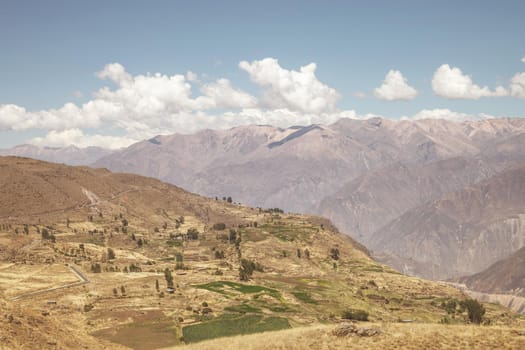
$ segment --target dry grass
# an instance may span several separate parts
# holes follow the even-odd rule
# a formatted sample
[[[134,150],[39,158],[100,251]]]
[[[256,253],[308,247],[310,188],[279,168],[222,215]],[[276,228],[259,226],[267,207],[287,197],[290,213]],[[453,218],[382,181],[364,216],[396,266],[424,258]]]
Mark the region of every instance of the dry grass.
[[[424,349],[525,349],[525,330],[497,327],[487,327],[458,325],[454,326],[423,324],[370,324],[383,330],[383,334],[371,337],[360,337],[356,336],[344,337],[335,337],[331,332],[335,326],[318,326],[298,328],[288,330],[218,339],[181,347],[174,347],[169,349],[205,350],[222,349],[264,350],[325,349],[360,349],[364,350],[389,349],[417,350]]]

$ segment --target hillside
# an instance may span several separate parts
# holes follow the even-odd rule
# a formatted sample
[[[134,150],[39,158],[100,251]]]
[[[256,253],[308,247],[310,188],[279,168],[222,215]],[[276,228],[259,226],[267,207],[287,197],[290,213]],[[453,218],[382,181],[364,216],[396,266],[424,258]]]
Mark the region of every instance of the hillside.
[[[493,264],[486,269],[473,275],[461,278],[460,282],[465,284],[468,288],[477,291],[496,294],[511,294],[525,297],[525,247],[522,247],[511,255]]]
[[[377,252],[382,261],[386,262],[407,273],[438,279],[458,277],[482,271],[493,263],[508,256],[525,245],[525,234],[523,222],[525,213],[525,167],[521,166],[495,175],[486,180],[462,190],[445,194],[442,198],[427,203],[409,211],[374,233],[370,240],[370,248]]]
[[[478,182],[496,173],[492,166],[481,160],[473,158],[456,157],[425,164],[405,164],[399,163],[383,168],[370,171],[344,185],[334,194],[325,197],[313,211],[332,220],[336,226],[344,232],[355,232],[359,234],[357,238],[365,244],[369,244],[370,235],[411,209],[415,208],[436,199],[449,192],[460,190],[467,186]]]
[[[153,177],[172,183],[197,193],[212,197],[230,196],[236,201],[254,206],[267,207],[280,207],[293,212],[307,212],[318,207],[323,198],[339,192],[349,182],[366,173],[397,164],[424,164],[455,157],[472,157],[492,148],[493,143],[502,143],[525,132],[525,121],[520,119],[492,119],[474,122],[457,122],[441,120],[398,121],[376,118],[365,120],[342,119],[331,125],[317,125],[284,129],[268,126],[246,126],[217,131],[207,130],[191,135],[172,135],[160,136],[133,145],[123,150],[115,152],[95,162],[95,166]],[[336,213],[337,221],[341,221],[350,210]],[[519,150],[507,147],[509,157],[513,157]],[[490,159],[500,162],[505,161],[496,156]],[[349,233],[365,234],[358,231]]]
[[[448,303],[466,299],[460,291],[445,284],[405,276],[372,260],[365,249],[346,236],[338,233],[329,221],[317,217],[287,214],[276,210],[254,209],[194,195],[172,185],[135,175],[110,173],[106,170],[67,166],[14,157],[0,157],[0,301],[4,315],[0,319],[0,328],[6,330],[1,341],[8,348],[23,348],[27,337],[41,348],[77,348],[79,344],[92,349],[122,346],[138,349],[160,348],[218,337],[337,322],[346,309],[352,316],[367,313],[370,321],[383,322],[412,321],[466,323],[468,318],[465,308],[447,308]],[[519,325],[519,321],[507,309],[487,304],[485,319],[500,325]]]

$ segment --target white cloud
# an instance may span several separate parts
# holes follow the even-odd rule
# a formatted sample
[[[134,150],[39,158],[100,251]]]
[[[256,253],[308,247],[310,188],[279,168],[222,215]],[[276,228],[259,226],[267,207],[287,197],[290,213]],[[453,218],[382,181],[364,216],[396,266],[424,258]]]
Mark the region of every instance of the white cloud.
[[[96,73],[96,76],[100,79],[108,79],[112,81],[117,84],[121,85],[125,83],[128,83],[132,81],[132,76],[126,72],[124,66],[118,63],[112,63],[105,65],[103,70]]]
[[[320,82],[315,75],[316,67],[316,63],[311,63],[305,66],[301,67],[299,71],[288,70],[281,67],[277,59],[271,58],[262,59],[251,62],[243,61],[239,63],[239,67],[247,72],[253,82],[259,85],[263,88],[263,95],[262,99],[263,107],[268,107],[271,109],[279,109],[286,108],[290,110],[299,111],[307,113],[316,113],[331,112],[336,110],[336,103],[340,97],[339,93],[334,89]]]
[[[364,92],[360,91],[357,91],[352,94],[352,95],[357,98],[359,99],[363,99],[367,97],[367,96]]]
[[[508,91],[499,85],[493,92],[487,87],[481,87],[473,83],[471,77],[462,73],[460,69],[456,67],[451,67],[447,64],[444,64],[435,71],[432,81],[432,86],[434,93],[440,96],[452,99],[478,99],[481,97],[489,97],[504,96],[508,95]]]
[[[213,102],[214,107],[221,108],[249,108],[256,107],[258,102],[256,98],[247,93],[232,87],[231,82],[227,79],[218,79],[216,82],[204,85],[201,89],[205,96],[209,97]]]
[[[525,72],[521,72],[523,73],[518,73],[510,79],[510,94],[515,97],[525,99]]]
[[[521,60],[521,62],[525,63],[525,55]]]
[[[38,146],[59,147],[65,147],[70,145],[74,145],[80,147],[96,146],[109,149],[117,149],[126,147],[137,141],[126,137],[108,136],[94,134],[96,135],[86,135],[81,129],[66,129],[68,130],[56,131],[50,131],[45,137],[36,137],[29,141],[30,143]]]
[[[89,113],[85,113],[73,103],[68,103],[59,109],[53,109],[34,112],[28,112],[25,108],[12,104],[0,105],[0,130],[13,130],[18,131],[32,129],[62,129],[70,127],[93,128],[100,126],[100,120],[97,114]]]
[[[390,101],[397,100],[410,100],[415,98],[418,93],[416,89],[408,85],[407,79],[403,76],[401,72],[397,70],[390,70],[387,74],[384,80],[382,85],[378,88],[374,89],[374,94],[377,98]]]
[[[199,80],[199,75],[191,71],[188,71],[186,74],[186,79],[191,82],[198,82]]]
[[[452,111],[448,109],[433,109],[429,110],[425,109],[420,111],[411,117],[404,117],[400,119],[407,120],[434,119],[442,119],[456,121],[469,121],[496,118],[493,116],[481,113],[479,114],[471,114],[456,112]]]
[[[220,79],[203,84],[200,79],[208,79],[190,71],[185,74],[166,75],[161,73],[132,75],[119,63],[108,64],[95,75],[101,79],[112,81],[111,86],[105,86],[94,92],[92,100],[80,105],[69,103],[58,109],[31,111],[16,105],[0,105],[0,130],[50,130],[46,136],[30,140],[34,144],[52,146],[73,144],[81,147],[91,145],[115,148],[159,134],[167,134],[176,132],[190,133],[206,128],[218,129],[250,124],[271,124],[283,127],[316,123],[331,123],[342,117],[357,117],[354,111],[338,111],[335,104],[340,96],[335,90],[321,83],[315,76],[315,64],[308,65],[297,71],[291,71],[281,68],[275,59],[265,59],[251,63],[241,62],[240,67],[248,70],[252,79],[263,88],[264,103],[254,96],[233,86],[228,79]],[[192,87],[196,85],[200,88],[195,95]],[[110,136],[117,132],[124,137]]]

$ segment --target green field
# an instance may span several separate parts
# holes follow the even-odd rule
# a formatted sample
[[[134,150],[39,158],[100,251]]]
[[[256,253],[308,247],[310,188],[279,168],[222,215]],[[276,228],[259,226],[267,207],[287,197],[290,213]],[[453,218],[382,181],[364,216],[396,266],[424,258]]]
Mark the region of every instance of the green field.
[[[233,282],[227,281],[216,281],[208,283],[194,286],[195,288],[204,289],[225,295],[226,296],[231,296],[236,295],[232,292],[238,292],[244,294],[250,294],[261,293],[269,295],[279,300],[281,296],[278,290],[257,285],[251,285]]]
[[[278,317],[264,317],[260,315],[243,315],[241,316],[229,314],[225,314],[208,322],[184,327],[182,331],[185,343],[197,342],[214,338],[270,331],[292,328],[286,318]]]

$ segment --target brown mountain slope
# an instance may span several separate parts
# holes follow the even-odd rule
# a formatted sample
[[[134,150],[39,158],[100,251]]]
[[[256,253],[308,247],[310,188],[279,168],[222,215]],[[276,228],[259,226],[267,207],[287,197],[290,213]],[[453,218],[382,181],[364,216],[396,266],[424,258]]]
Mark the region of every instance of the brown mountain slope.
[[[372,250],[385,254],[380,258],[390,263],[397,268],[408,273],[438,279],[463,276],[483,270],[495,262],[509,255],[525,245],[525,231],[523,223],[525,216],[525,165],[498,174],[480,183],[459,191],[444,195],[441,199],[431,202],[409,211],[374,233],[370,241]]]
[[[461,278],[460,282],[465,284],[470,289],[481,292],[499,294],[511,294],[521,296],[525,296],[525,246],[511,255],[493,264],[483,271],[473,275]]]
[[[181,215],[193,215],[204,221],[231,219],[232,215],[224,216],[224,205],[184,191],[175,186],[165,184],[157,180],[129,174],[115,174],[103,169],[94,169],[86,167],[75,167],[38,161],[26,158],[8,157],[0,157],[0,220],[11,222],[34,224],[38,222],[50,222],[61,219],[84,219],[89,215],[97,215],[105,210],[124,214],[144,221],[149,224],[161,224],[163,219],[171,218],[169,214],[162,212],[161,208],[168,207]]]
[[[372,260],[363,249],[348,237],[337,233],[326,219],[254,209],[194,195],[160,181],[129,174],[112,174],[105,170],[82,167],[70,167],[27,159],[10,157],[1,159],[0,256],[0,304],[4,313],[1,318],[2,345],[8,348],[23,348],[25,340],[20,338],[32,333],[33,348],[50,349],[76,348],[79,343],[91,349],[116,348],[117,344],[136,349],[153,349],[243,333],[253,333],[314,324],[338,322],[345,309],[353,316],[358,312],[373,321],[396,322],[401,319],[435,323],[443,319],[457,323],[468,323],[468,314],[462,308],[453,309],[455,319],[447,318],[446,302],[466,299],[460,291],[445,284],[405,276]],[[495,324],[517,322],[507,310],[488,304],[486,318]]]
[[[462,123],[443,120],[396,121],[377,118],[366,120],[342,119],[335,124],[282,129],[269,126],[248,126],[219,131],[204,131],[191,135],[181,135],[159,136],[148,141],[143,141],[101,159],[94,164],[111,169],[155,177],[180,186],[194,192],[213,197],[232,196],[234,200],[254,206],[269,207],[281,207],[289,211],[305,212],[318,205],[323,198],[337,192],[345,184],[371,170],[383,168],[393,164],[427,163],[458,156],[469,157],[477,154],[491,142],[499,141],[525,132],[525,119],[497,119]]]
[[[357,238],[366,245],[371,235],[386,224],[400,216],[409,210],[424,204],[429,201],[437,199],[446,193],[458,190],[487,178],[495,173],[494,169],[483,161],[473,158],[457,157],[425,164],[398,164],[369,172],[351,181],[338,190],[335,194],[325,197],[313,211],[329,219],[344,232],[354,232],[358,234]]]

